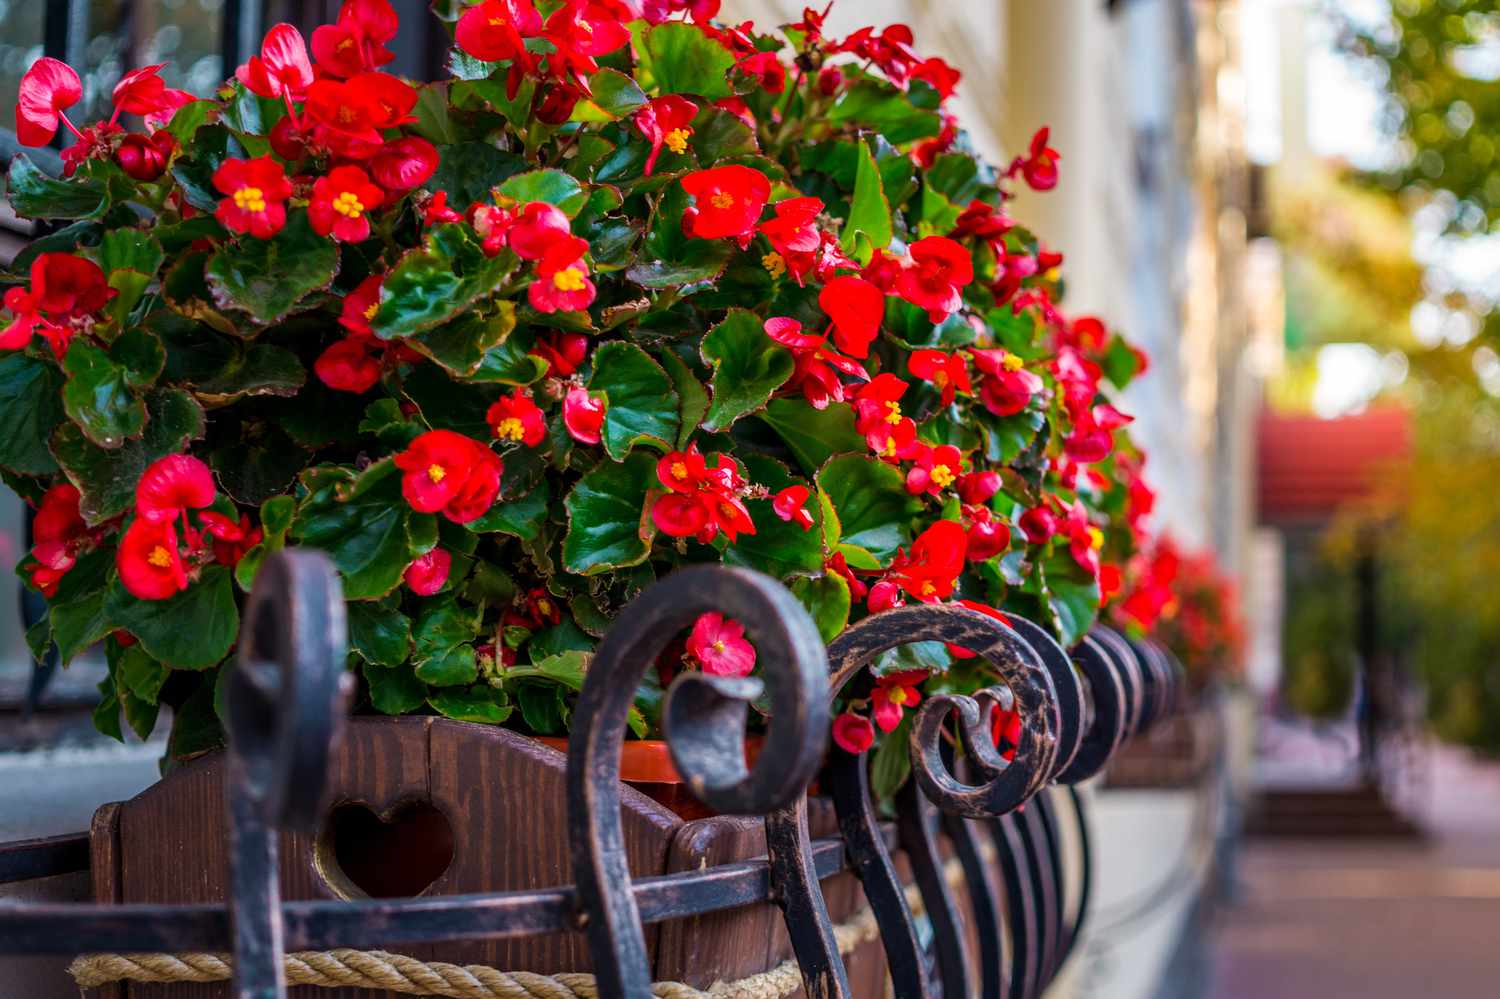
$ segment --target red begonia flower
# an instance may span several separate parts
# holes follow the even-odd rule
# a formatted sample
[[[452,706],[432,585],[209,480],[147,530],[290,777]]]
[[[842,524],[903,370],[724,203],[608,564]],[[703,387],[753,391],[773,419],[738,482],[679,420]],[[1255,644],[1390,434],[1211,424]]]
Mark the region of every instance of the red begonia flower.
[[[44,146],[51,142],[61,124],[81,138],[82,134],[63,113],[82,98],[82,84],[77,72],[63,62],[50,57],[43,57],[32,64],[21,78],[15,114],[17,137],[23,146]]]
[[[581,258],[588,249],[588,242],[580,237],[568,236],[555,241],[538,263],[536,278],[528,288],[528,302],[539,312],[575,311],[587,309],[595,298],[596,288],[588,276],[587,266]]]
[[[1010,169],[1010,174],[1020,172],[1029,186],[1038,191],[1048,191],[1056,186],[1058,179],[1057,160],[1061,158],[1058,151],[1048,146],[1049,129],[1045,127],[1035,133],[1031,141],[1027,156],[1016,158]]]
[[[1051,539],[1057,532],[1059,525],[1059,519],[1054,511],[1045,504],[1025,511],[1016,521],[1030,544],[1042,544]]]
[[[314,182],[308,208],[309,220],[314,232],[344,242],[359,242],[368,237],[371,229],[368,212],[381,205],[385,197],[383,190],[372,182],[364,170],[357,166],[348,165],[337,167]]]
[[[542,34],[543,22],[531,0],[486,0],[466,9],[456,25],[455,38],[458,47],[473,58],[489,62],[520,59],[528,68],[532,62],[524,47],[524,39]]]
[[[896,290],[903,299],[925,310],[933,322],[940,322],[962,306],[961,289],[973,280],[973,267],[969,251],[951,239],[939,236],[929,236],[914,243],[908,248],[912,266],[903,269],[896,283]]]
[[[351,77],[361,72],[375,69],[394,59],[394,54],[383,45],[395,37],[399,28],[399,20],[388,0],[344,0],[335,25],[325,25],[315,28],[312,39],[312,51],[322,70],[335,76]]]
[[[263,531],[255,525],[245,513],[236,521],[213,511],[204,511],[198,515],[205,531],[213,540],[214,557],[218,563],[234,568],[248,551],[263,540]]]
[[[705,24],[718,16],[722,0],[645,0],[643,7],[643,16],[652,24],[658,24],[666,20],[674,13],[681,11],[688,11],[695,22]]]
[[[172,454],[157,460],[146,469],[136,487],[136,509],[141,519],[154,523],[164,523],[173,521],[187,510],[204,508],[214,502],[215,487],[209,467],[197,458],[184,454]]]
[[[951,520],[938,520],[914,540],[909,551],[899,551],[888,572],[888,580],[896,583],[911,596],[922,602],[936,602],[952,594],[958,575],[963,571],[967,542],[966,533],[961,524]]]
[[[569,221],[565,213],[556,206],[545,202],[530,202],[515,213],[505,230],[507,244],[521,259],[533,261],[541,260],[554,246],[571,235]]]
[[[430,551],[417,557],[404,572],[403,578],[412,591],[421,596],[430,596],[440,591],[446,583],[451,568],[452,556],[446,549],[435,548]]]
[[[178,548],[178,534],[172,522],[154,523],[142,517],[134,521],[121,537],[116,559],[121,583],[132,596],[144,600],[162,600],[168,598],[188,587],[188,575]]]
[[[162,124],[180,107],[198,99],[185,90],[168,88],[158,74],[165,64],[157,64],[126,72],[113,89],[112,98],[115,108],[112,122],[122,113],[138,114],[153,125]]]
[[[534,447],[546,438],[545,419],[541,409],[533,402],[529,390],[522,388],[517,388],[508,395],[503,397],[490,406],[485,417],[496,438],[502,441],[519,442],[528,447]]]
[[[11,313],[11,320],[0,332],[0,350],[18,350],[27,347],[31,342],[38,327],[48,325],[48,321],[41,314],[34,296],[24,288],[14,286],[5,292],[3,300],[5,308]]]
[[[546,375],[555,378],[565,378],[575,373],[587,358],[591,340],[586,334],[565,332],[550,332],[539,336],[530,350],[530,354],[542,359],[547,365]]]
[[[697,105],[681,95],[669,94],[651,100],[633,116],[633,124],[652,145],[644,167],[644,176],[650,176],[663,147],[675,154],[682,154],[687,150],[688,140],[693,134],[691,123],[698,110]]]
[[[41,254],[34,260],[30,269],[30,294],[36,307],[59,321],[95,313],[118,293],[109,287],[103,272],[92,260],[70,253],[50,252]]]
[[[992,706],[991,719],[991,737],[1001,756],[1008,761],[1013,760],[1022,737],[1022,716],[1020,710],[1005,710],[996,704]]]
[[[874,741],[874,729],[869,719],[851,712],[846,712],[836,717],[832,725],[832,738],[836,745],[845,752],[855,755],[861,754],[870,749]]]
[[[440,161],[437,149],[430,141],[418,136],[406,136],[395,140],[388,141],[372,159],[370,165],[371,174],[380,185],[392,194],[399,194],[415,189],[430,179],[436,171]]]
[[[938,389],[941,394],[942,405],[946,406],[952,403],[957,392],[972,393],[972,387],[964,355],[960,352],[949,353],[930,349],[921,349],[913,352],[908,360],[908,370],[913,376],[928,382]]]
[[[953,484],[958,478],[962,470],[963,459],[958,449],[950,444],[936,447],[924,447],[915,465],[908,471],[906,479],[906,490],[913,495],[929,494],[936,495]]]
[[[468,523],[487,512],[498,492],[500,475],[503,470],[502,460],[486,447],[463,435],[449,430],[431,430],[419,435],[393,461],[403,472],[402,491],[409,504],[419,512],[442,512],[455,523]]]
[[[453,223],[462,221],[464,216],[447,205],[447,191],[437,191],[428,201],[423,210],[423,224],[429,227],[446,223]]]
[[[921,701],[920,684],[928,678],[929,672],[925,670],[906,670],[876,677],[876,685],[872,692],[872,714],[874,722],[883,732],[890,733],[899,725],[905,709],[914,708]]]
[[[162,128],[149,135],[134,133],[125,135],[115,151],[115,159],[125,173],[132,178],[144,182],[153,182],[165,172],[167,163],[177,144],[171,133]]]
[[[795,351],[813,349],[826,343],[826,337],[802,332],[803,328],[801,322],[791,317],[773,317],[764,321],[763,329],[772,340]]]
[[[339,323],[352,334],[360,336],[373,336],[371,323],[378,311],[383,274],[372,274],[366,278],[343,298]]]
[[[51,487],[43,494],[32,524],[33,543],[62,542],[74,539],[87,529],[80,511],[81,494],[78,489],[70,483],[64,482]]]
[[[980,386],[980,400],[992,414],[1003,417],[1022,412],[1043,388],[1043,381],[1038,375],[1025,369],[1023,360],[1017,355],[999,348],[989,349],[973,349],[970,353],[982,375]]]
[[[309,88],[304,108],[307,115],[316,125],[315,133],[318,140],[338,155],[356,159],[366,159],[376,154],[383,146],[384,140],[377,123],[388,118],[388,110],[366,79],[361,77],[349,81],[327,78],[318,79]]]
[[[785,90],[787,74],[786,67],[774,52],[758,52],[739,60],[735,67],[738,72],[756,79],[761,89],[770,94],[780,94]]]
[[[904,606],[904,599],[900,585],[893,580],[883,579],[873,585],[869,590],[867,605],[869,612],[873,614],[897,607]]]
[[[687,450],[670,452],[657,461],[657,478],[669,491],[686,494],[697,493],[707,479],[707,466],[704,457],[698,450],[696,443],[692,443]]]
[[[910,75],[912,79],[918,79],[928,83],[938,92],[941,99],[945,101],[952,96],[961,77],[961,72],[938,57],[930,57],[912,68]]]
[[[215,216],[227,229],[265,239],[272,237],[285,226],[286,202],[293,190],[281,164],[268,155],[251,159],[226,158],[212,176],[214,186],[224,195],[215,212]]]
[[[773,510],[778,517],[784,521],[796,523],[805,531],[812,529],[814,522],[813,515],[805,508],[810,495],[810,487],[799,485],[792,485],[779,490],[773,497]]]
[[[270,99],[300,100],[313,81],[314,75],[304,38],[295,26],[287,23],[277,23],[264,36],[260,53],[252,56],[236,70],[236,78],[249,90],[259,96]]]
[[[985,561],[1002,553],[1010,546],[1010,527],[988,508],[981,506],[964,506],[964,513],[967,526],[967,560],[977,562]]]
[[[683,177],[682,184],[687,193],[695,199],[695,215],[684,215],[684,231],[691,237],[708,239],[729,238],[748,240],[770,196],[770,182],[762,172],[739,164],[696,171]]]
[[[379,72],[368,72],[352,78],[348,84],[363,91],[368,95],[373,111],[373,123],[376,129],[386,129],[413,122],[415,118],[410,114],[419,96],[415,88],[396,76]]]
[[[969,505],[986,504],[1000,489],[1002,482],[999,472],[992,470],[982,470],[961,475],[956,484],[956,490],[962,503]]]
[[[304,127],[307,123],[295,119],[289,115],[278,120],[272,128],[269,137],[272,151],[288,163],[294,163],[306,156],[308,151],[309,131]]]
[[[870,345],[878,334],[884,315],[885,297],[877,286],[857,276],[845,275],[834,278],[825,285],[819,296],[819,306],[830,318],[833,324],[833,340],[836,346],[847,355],[857,358],[867,357]]]
[[[672,537],[693,537],[703,531],[708,522],[708,513],[696,495],[669,493],[659,497],[652,506],[651,516],[654,524],[658,530]]]
[[[686,644],[687,651],[696,659],[704,673],[717,676],[746,677],[753,671],[756,661],[756,653],[752,644],[744,638],[745,628],[741,623],[718,612],[709,612],[698,616]]]
[[[825,207],[821,199],[814,197],[796,197],[783,200],[772,205],[774,217],[760,224],[759,231],[766,236],[775,251],[785,260],[800,254],[812,254],[822,246],[822,233],[816,222]]]
[[[314,362],[314,372],[324,384],[334,390],[362,394],[374,386],[380,379],[382,366],[375,352],[375,346],[370,337],[351,335],[328,346]]]
[[[801,389],[806,399],[817,409],[823,410],[833,401],[844,401],[845,388],[839,373],[865,379],[869,377],[863,366],[826,346],[826,337],[803,333],[801,322],[789,317],[771,317],[762,325],[770,338],[792,350],[794,357],[794,373],[785,385],[788,390]]]
[[[563,419],[565,427],[574,440],[584,444],[598,444],[601,439],[602,426],[606,413],[606,405],[603,396],[593,394],[580,385],[570,388],[563,402]]]
[[[1109,404],[1101,404],[1092,408],[1075,418],[1074,432],[1064,441],[1064,451],[1073,461],[1083,464],[1101,461],[1112,451],[1114,446],[1113,431],[1131,422],[1133,418],[1122,413]]]

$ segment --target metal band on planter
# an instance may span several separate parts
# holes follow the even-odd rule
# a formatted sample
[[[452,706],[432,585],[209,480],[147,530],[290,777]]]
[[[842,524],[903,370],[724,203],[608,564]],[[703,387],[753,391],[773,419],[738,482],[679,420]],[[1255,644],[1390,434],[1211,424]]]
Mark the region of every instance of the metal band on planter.
[[[857,874],[870,910],[861,933],[877,925],[896,996],[925,998],[939,978],[943,994],[1032,999],[1056,976],[1078,939],[1088,896],[1088,831],[1084,803],[1067,785],[1097,773],[1117,746],[1176,706],[1178,673],[1160,651],[1099,628],[1069,655],[1038,627],[1019,618],[996,619],[955,605],[917,605],[886,611],[849,628],[825,650],[803,607],[780,583],[745,570],[706,565],[681,571],[653,585],[619,615],[592,663],[575,710],[566,777],[576,884],[528,891],[352,901],[278,901],[274,828],[305,827],[318,818],[328,756],[345,711],[343,602],[336,573],[319,555],[287,551],[268,558],[250,600],[240,656],[228,680],[230,749],[228,799],[234,863],[228,904],[141,905],[0,904],[0,953],[235,952],[233,995],[265,999],[284,996],[283,951],[363,949],[584,930],[594,971],[586,994],[641,999],[655,993],[642,926],[770,901],[782,908],[802,981],[811,997],[851,995],[844,959],[851,924],[834,925],[819,881],[847,868]],[[641,674],[672,635],[704,610],[721,610],[743,622],[757,641],[770,700],[770,735],[753,768],[743,758],[747,707],[761,697],[761,682],[684,674],[669,689],[662,715],[673,758],[693,794],[719,812],[765,816],[768,857],[631,880],[619,831],[619,759],[630,698]],[[895,826],[877,820],[864,758],[826,745],[833,701],[869,693],[868,665],[886,650],[920,641],[943,641],[978,653],[1002,682],[973,695],[932,694],[914,715],[909,743],[912,777],[898,796]],[[50,865],[77,870],[76,852],[45,842],[4,849],[0,870],[35,877]],[[813,840],[807,827],[807,791],[814,778],[838,815],[839,838]],[[1010,759],[999,752],[989,730],[995,709],[1019,712],[1021,736]],[[904,851],[916,877],[914,893],[896,877],[891,848]],[[930,953],[915,932],[919,908],[935,929]],[[962,925],[972,926],[980,945],[971,952]]]

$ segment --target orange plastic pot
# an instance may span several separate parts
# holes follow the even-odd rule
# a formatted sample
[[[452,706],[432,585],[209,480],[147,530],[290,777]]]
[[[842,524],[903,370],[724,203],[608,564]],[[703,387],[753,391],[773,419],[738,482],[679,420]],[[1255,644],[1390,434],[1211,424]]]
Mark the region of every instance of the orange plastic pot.
[[[688,820],[712,816],[716,813],[702,805],[688,790],[683,779],[673,763],[667,742],[663,740],[629,740],[622,744],[620,779]],[[752,765],[759,752],[764,737],[755,736],[746,740],[746,762]],[[560,737],[536,737],[539,742],[565,754],[568,750],[568,739]]]

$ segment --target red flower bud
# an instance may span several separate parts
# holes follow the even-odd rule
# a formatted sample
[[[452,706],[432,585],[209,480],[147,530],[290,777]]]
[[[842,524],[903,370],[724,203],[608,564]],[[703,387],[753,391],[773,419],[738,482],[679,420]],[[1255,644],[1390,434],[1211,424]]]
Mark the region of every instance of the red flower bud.
[[[150,136],[134,133],[125,135],[115,153],[116,160],[125,173],[134,179],[144,182],[155,181],[165,171],[167,162],[176,145],[171,134],[163,130],[159,130]]]

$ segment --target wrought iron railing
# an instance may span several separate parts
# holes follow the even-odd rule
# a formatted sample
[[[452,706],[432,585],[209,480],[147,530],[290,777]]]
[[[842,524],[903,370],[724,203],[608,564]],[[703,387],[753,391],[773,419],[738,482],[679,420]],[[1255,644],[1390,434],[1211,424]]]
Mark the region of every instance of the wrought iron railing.
[[[230,895],[226,904],[0,904],[0,953],[231,951],[236,997],[283,997],[282,958],[286,949],[367,948],[584,931],[599,995],[638,998],[653,994],[643,925],[768,902],[780,907],[809,997],[847,997],[851,990],[819,882],[842,869],[856,873],[879,929],[895,996],[1035,997],[1053,980],[1077,942],[1089,901],[1089,841],[1084,802],[1071,786],[1097,773],[1122,743],[1175,710],[1179,671],[1162,651],[1098,627],[1069,653],[1031,621],[1009,615],[1004,622],[954,605],[905,606],[852,625],[826,648],[800,603],[779,583],[750,571],[709,565],[680,570],[652,586],[620,614],[595,655],[574,712],[567,763],[568,821],[575,884],[532,891],[402,899],[282,901],[278,892],[276,829],[311,829],[321,819],[327,763],[347,711],[344,607],[336,572],[317,552],[285,551],[266,560],[249,601],[238,659],[227,694]],[[631,879],[620,824],[620,751],[632,696],[645,669],[674,635],[711,609],[736,617],[755,635],[769,696],[770,730],[752,767],[744,756],[747,709],[765,693],[761,681],[684,672],[668,689],[662,723],[675,765],[696,797],[716,812],[764,817],[767,857],[664,876]],[[866,694],[870,663],[886,650],[917,641],[943,641],[983,655],[1004,682],[971,696],[933,694],[919,708],[909,735],[913,777],[898,794],[894,827],[878,819],[864,759],[827,745],[833,698]],[[0,881],[78,868],[84,852],[77,842],[49,842],[0,850]],[[815,840],[809,835],[807,795],[814,778],[837,812],[840,837]],[[892,846],[905,852],[933,932],[925,948],[891,855]],[[1021,713],[1021,737],[1009,760],[997,750],[988,722],[996,706]],[[940,834],[962,868],[967,912],[963,915],[940,858]],[[991,890],[991,865],[1004,891]]]

